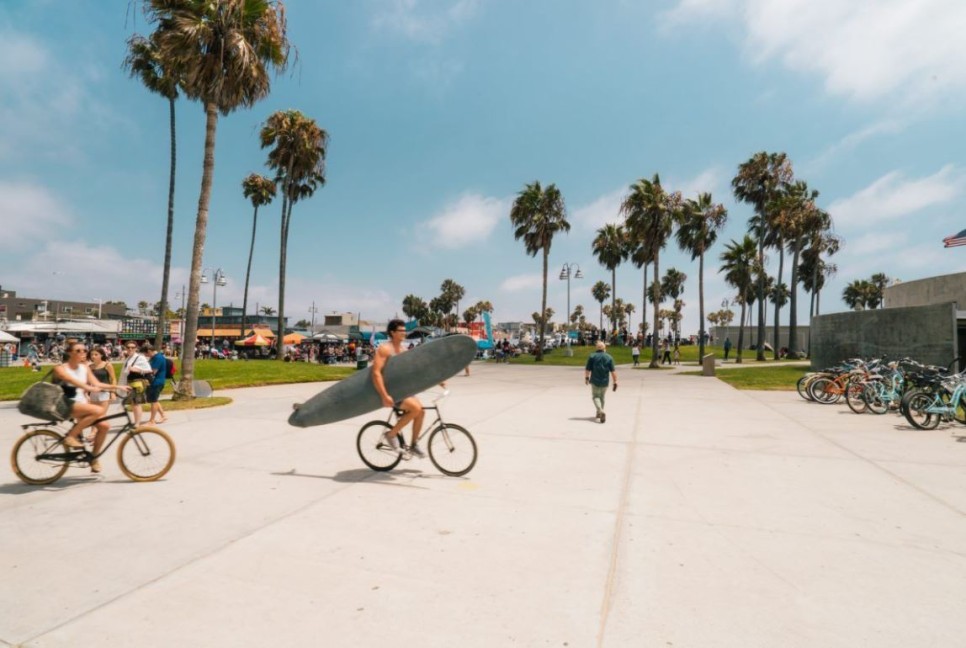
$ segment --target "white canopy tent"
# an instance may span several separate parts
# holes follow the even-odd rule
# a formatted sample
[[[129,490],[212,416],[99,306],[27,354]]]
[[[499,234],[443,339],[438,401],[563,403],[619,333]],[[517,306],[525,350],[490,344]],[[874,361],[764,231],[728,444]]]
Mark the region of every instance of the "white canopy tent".
[[[16,337],[4,331],[0,331],[0,343],[19,343],[19,339]]]

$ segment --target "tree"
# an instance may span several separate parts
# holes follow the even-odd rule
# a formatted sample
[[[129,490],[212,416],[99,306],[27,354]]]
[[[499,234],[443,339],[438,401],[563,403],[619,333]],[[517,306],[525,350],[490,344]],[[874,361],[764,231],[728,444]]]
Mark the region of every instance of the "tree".
[[[425,317],[428,312],[428,307],[425,301],[421,298],[413,294],[410,294],[403,298],[402,307],[403,313],[411,320],[416,320],[421,322]]]
[[[755,213],[749,220],[749,227],[757,234],[759,263],[764,264],[764,250],[769,224],[772,220],[770,208],[784,186],[791,181],[793,171],[785,153],[772,153],[760,152],[739,166],[738,173],[732,181],[733,192],[738,201],[750,204],[754,207]],[[763,278],[757,285],[758,315],[758,331],[757,360],[764,360],[764,346],[761,342],[765,339],[765,317],[764,304],[766,292]],[[764,272],[758,273],[761,278],[765,276]]]
[[[622,262],[628,258],[630,251],[627,235],[622,226],[612,224],[608,224],[598,230],[592,245],[593,252],[599,263],[612,272],[611,290],[612,304],[612,330],[617,329],[617,323],[614,319],[616,312],[616,269]]]
[[[463,313],[463,321],[467,328],[469,328],[470,324],[475,321],[479,314],[475,307],[471,306],[466,309]]]
[[[440,298],[445,306],[445,314],[448,314],[455,308],[458,313],[460,300],[465,296],[465,288],[461,285],[451,279],[445,279],[440,286]]]
[[[650,259],[654,266],[654,277],[659,276],[660,268],[659,262],[660,250],[664,248],[672,233],[674,217],[681,205],[680,192],[668,194],[661,185],[659,176],[655,174],[651,180],[641,179],[631,185],[629,194],[622,203],[620,209],[625,218],[625,223],[636,248],[644,248],[640,258]],[[654,368],[658,367],[657,349],[657,332],[658,312],[661,299],[660,283],[655,281],[653,285],[652,299],[654,303],[655,334],[652,338],[652,359],[649,367]]]
[[[705,350],[704,275],[704,255],[717,239],[717,234],[727,221],[727,211],[722,204],[713,202],[711,193],[701,193],[696,200],[686,200],[680,214],[676,238],[680,249],[690,253],[692,260],[699,259],[698,291],[699,295],[699,358],[704,358]]]
[[[295,328],[299,329],[308,330],[311,326],[311,320],[302,319],[295,323]]]
[[[268,306],[264,306],[259,309],[261,313],[266,316],[274,316],[277,311],[273,308]]]
[[[245,335],[247,327],[247,310],[250,275],[256,234],[258,210],[260,206],[267,205],[273,200],[276,194],[276,185],[274,181],[264,176],[252,173],[243,180],[242,184],[244,197],[250,200],[254,209],[252,234],[245,279],[241,325],[241,334]]]
[[[169,182],[167,212],[166,235],[158,326],[155,338],[155,347],[160,349],[163,343],[165,323],[169,309],[167,298],[169,289],[173,236],[176,165],[176,135],[175,102],[179,96],[178,87],[178,78],[171,66],[164,61],[154,40],[135,35],[127,40],[128,53],[123,66],[128,69],[131,77],[137,77],[148,90],[167,99],[169,108]]]
[[[887,287],[891,280],[885,273],[877,273],[872,275],[870,282],[875,287],[877,300],[874,308],[883,308],[884,300],[884,289]]]
[[[263,149],[271,147],[266,164],[276,172],[275,180],[280,183],[282,190],[282,208],[280,234],[278,332],[278,339],[282,339],[285,333],[284,320],[287,256],[287,247],[294,204],[302,199],[311,197],[317,189],[325,184],[325,160],[328,134],[312,119],[295,110],[275,112],[267,119],[260,132],[260,142]],[[280,362],[284,361],[284,355],[279,353],[276,359]]]
[[[542,296],[540,313],[546,314],[548,263],[549,252],[554,235],[560,232],[569,232],[570,224],[567,220],[563,198],[555,185],[551,183],[544,190],[538,180],[521,190],[511,207],[510,218],[516,240],[523,239],[527,253],[532,256],[542,252]],[[538,348],[535,361],[542,361],[546,318],[540,327]]]
[[[240,107],[250,107],[270,92],[269,68],[279,72],[286,67],[290,45],[287,39],[284,6],[280,0],[145,0],[145,9],[150,22],[158,23],[152,39],[162,60],[177,74],[182,92],[189,98],[202,102],[206,116],[206,124],[201,186],[194,232],[187,312],[181,360],[181,377],[177,391],[180,398],[194,398],[194,344],[197,338],[199,294],[214,166],[214,155],[218,114],[227,115]]]
[[[747,306],[754,293],[754,277],[756,273],[757,257],[756,242],[747,234],[741,242],[733,240],[728,244],[720,256],[722,265],[719,271],[725,274],[725,281],[736,289],[741,307],[739,323],[739,336],[736,351],[736,363],[742,363],[742,351],[744,340],[744,329],[743,325]]]
[[[596,301],[598,301],[601,307],[600,314],[600,330],[603,330],[603,303],[607,300],[610,295],[611,291],[610,287],[604,281],[599,281],[591,288],[592,295]]]
[[[633,335],[631,324],[631,316],[636,310],[633,302],[628,302],[624,304],[624,310],[628,317],[627,331],[629,335]]]

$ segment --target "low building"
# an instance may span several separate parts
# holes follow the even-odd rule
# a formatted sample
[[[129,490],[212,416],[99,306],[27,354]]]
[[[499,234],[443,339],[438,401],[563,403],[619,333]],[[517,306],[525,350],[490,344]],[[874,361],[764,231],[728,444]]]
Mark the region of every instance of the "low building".
[[[85,318],[94,319],[122,319],[126,316],[127,308],[123,302],[85,301],[72,301],[18,296],[16,291],[0,288],[0,321],[14,322],[29,321],[54,321],[60,319],[76,320]]]

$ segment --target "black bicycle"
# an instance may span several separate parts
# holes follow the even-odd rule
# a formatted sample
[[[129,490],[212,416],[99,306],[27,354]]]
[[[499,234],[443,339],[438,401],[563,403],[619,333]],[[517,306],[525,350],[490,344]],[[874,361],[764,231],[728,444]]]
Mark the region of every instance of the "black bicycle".
[[[426,427],[432,431],[422,437],[428,439],[427,444],[428,455],[434,466],[442,473],[449,476],[461,476],[467,474],[475,465],[477,458],[477,447],[474,439],[468,430],[458,425],[444,422],[438,404],[449,393],[444,391],[430,406],[424,406],[424,410],[434,412],[437,420]],[[393,407],[387,420],[377,420],[366,423],[360,430],[357,437],[357,450],[362,461],[373,470],[382,472],[392,470],[401,462],[402,456],[389,445],[386,435],[403,411]],[[397,436],[403,448],[409,450],[404,444],[402,431]]]
[[[117,451],[118,464],[124,474],[133,481],[145,482],[160,479],[172,468],[176,457],[175,444],[167,433],[154,426],[135,426],[126,408],[135,395],[133,389],[122,401],[122,410],[117,413],[99,418],[95,423],[124,417],[125,424],[110,429],[108,433],[113,435],[97,455],[88,449],[72,448],[64,445],[65,436],[72,425],[71,421],[60,422],[51,421],[21,425],[25,433],[16,441],[11,454],[11,462],[14,473],[25,483],[33,485],[46,485],[55,482],[72,466],[84,467],[105,454],[112,445],[120,439]]]

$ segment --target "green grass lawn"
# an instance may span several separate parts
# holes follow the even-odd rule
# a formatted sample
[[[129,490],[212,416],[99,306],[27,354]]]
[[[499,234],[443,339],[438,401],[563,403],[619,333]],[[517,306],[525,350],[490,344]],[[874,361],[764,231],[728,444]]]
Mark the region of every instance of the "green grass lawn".
[[[307,382],[340,380],[356,371],[355,365],[335,366],[301,363],[288,363],[266,360],[238,361],[208,360],[195,361],[195,379],[209,381],[215,390],[242,387]],[[0,401],[17,400],[26,388],[43,377],[51,367],[43,367],[43,372],[34,372],[28,368],[18,367],[0,368]],[[170,396],[171,386],[169,381],[164,393]],[[119,375],[121,365],[115,364],[115,371]]]
[[[770,366],[760,366],[722,369],[718,367],[715,374],[717,378],[738,389],[751,390],[795,391],[798,380],[811,369],[807,366],[774,364]]]

